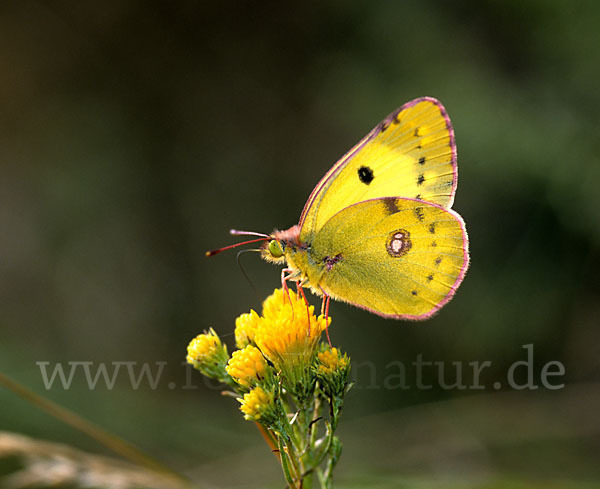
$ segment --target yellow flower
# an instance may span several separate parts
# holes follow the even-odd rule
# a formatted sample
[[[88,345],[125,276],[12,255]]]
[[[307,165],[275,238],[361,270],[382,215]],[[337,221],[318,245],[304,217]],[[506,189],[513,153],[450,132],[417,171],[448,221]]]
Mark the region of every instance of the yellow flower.
[[[336,403],[341,406],[341,400],[349,387],[350,362],[348,356],[342,353],[336,348],[327,347],[317,354],[316,373],[320,387],[327,397],[331,398],[332,402]]]
[[[235,332],[236,346],[241,349],[254,342],[254,337],[255,331],[260,321],[259,315],[252,309],[250,313],[242,314],[236,319],[235,326]]]
[[[241,404],[240,409],[244,414],[245,420],[255,421],[264,420],[264,419],[272,409],[274,405],[274,400],[272,395],[259,386],[244,395],[242,399],[237,399]]]
[[[327,374],[331,374],[335,371],[339,369],[345,369],[348,364],[348,360],[347,356],[341,356],[339,351],[335,347],[318,353],[319,369],[320,373]]]
[[[263,315],[254,333],[254,342],[267,358],[272,361],[276,368],[284,370],[296,366],[305,366],[311,363],[316,347],[322,333],[326,326],[325,319],[322,315],[317,318],[314,313],[314,306],[307,307],[303,299],[293,292],[289,290],[289,297],[282,289],[276,289],[272,295],[266,299],[263,305]]]
[[[187,362],[193,365],[201,363],[214,356],[222,346],[220,339],[212,329],[207,333],[201,334],[194,338],[189,344],[187,348]]]
[[[225,371],[225,366],[228,360],[227,348],[222,343],[215,331],[211,328],[209,332],[201,334],[194,338],[189,344],[187,348],[187,362],[206,376],[220,380],[224,382],[231,382]]]
[[[289,439],[289,426],[286,412],[278,395],[275,390],[267,389],[257,386],[243,396],[243,398],[238,400],[241,404],[240,409],[243,413],[246,420],[257,422],[280,435],[285,435]]]
[[[265,359],[259,349],[251,345],[247,345],[244,349],[234,351],[226,367],[227,373],[240,385],[244,387],[250,387],[258,381],[264,380],[267,366]]]
[[[272,318],[278,316],[286,306],[290,308],[290,302],[286,293],[283,289],[275,289],[273,293],[263,301],[263,316]],[[288,291],[290,292],[289,296],[292,301],[293,306],[297,301],[297,295],[292,291]]]

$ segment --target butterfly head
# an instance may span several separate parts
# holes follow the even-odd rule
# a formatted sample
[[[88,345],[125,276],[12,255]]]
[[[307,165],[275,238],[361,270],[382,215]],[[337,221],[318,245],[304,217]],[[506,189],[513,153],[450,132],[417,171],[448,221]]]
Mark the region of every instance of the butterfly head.
[[[299,245],[299,233],[300,227],[296,225],[284,231],[276,230],[271,235],[272,239],[264,243],[261,247],[261,256],[267,261],[273,263],[281,263],[286,261],[286,251],[289,249],[293,250],[297,246]]]
[[[285,261],[285,242],[280,241],[276,238],[264,243],[261,247],[261,255],[263,258],[265,260],[272,263],[280,263]]]

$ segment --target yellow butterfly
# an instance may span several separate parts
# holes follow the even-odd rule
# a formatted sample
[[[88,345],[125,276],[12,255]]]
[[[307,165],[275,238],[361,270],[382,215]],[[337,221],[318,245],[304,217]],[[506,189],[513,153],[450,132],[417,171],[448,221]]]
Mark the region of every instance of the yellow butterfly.
[[[467,233],[462,218],[451,209],[457,184],[456,146],[453,129],[445,108],[435,98],[423,97],[409,102],[389,115],[329,170],[313,190],[304,208],[298,224],[284,231],[275,231],[270,235],[232,230],[232,234],[261,236],[254,240],[207,252],[211,255],[245,243],[264,241],[261,251],[267,261],[287,264],[282,273],[282,286],[288,280],[296,281],[300,287],[307,287],[328,302],[330,297],[349,303],[384,317],[420,320],[428,318],[449,301],[464,278],[469,262]]]

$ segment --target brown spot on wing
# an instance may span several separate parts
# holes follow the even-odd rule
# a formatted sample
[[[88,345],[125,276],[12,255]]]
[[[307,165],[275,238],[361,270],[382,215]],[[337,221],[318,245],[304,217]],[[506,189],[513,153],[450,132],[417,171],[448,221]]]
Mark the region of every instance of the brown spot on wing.
[[[386,212],[390,215],[397,213],[400,210],[397,205],[397,199],[392,197],[387,197],[383,199],[382,199],[384,206]]]

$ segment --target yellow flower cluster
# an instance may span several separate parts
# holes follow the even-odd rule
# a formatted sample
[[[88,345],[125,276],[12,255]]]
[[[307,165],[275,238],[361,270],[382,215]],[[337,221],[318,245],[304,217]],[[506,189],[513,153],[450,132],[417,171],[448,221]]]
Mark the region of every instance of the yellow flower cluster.
[[[205,375],[227,384],[233,384],[232,380],[225,371],[225,366],[229,358],[226,347],[221,341],[215,331],[211,328],[209,331],[199,335],[190,342],[187,349],[187,355],[186,359],[188,363]]]
[[[272,396],[259,386],[244,395],[242,399],[237,399],[241,404],[240,408],[244,415],[245,419],[252,421],[259,421],[269,411],[273,404]]]
[[[208,333],[200,334],[190,342],[187,348],[187,362],[195,366],[206,362],[219,353],[222,348],[222,345],[220,339],[212,329]]]
[[[330,398],[331,402],[338,403],[341,407],[341,401],[349,385],[350,364],[349,359],[346,354],[342,354],[337,348],[327,348],[317,353],[317,361],[316,372],[319,382],[321,390]],[[332,421],[337,422],[337,415]]]
[[[227,373],[240,385],[246,387],[250,387],[257,382],[264,379],[267,366],[265,359],[259,349],[251,345],[249,345],[244,348],[233,353],[226,367]]]
[[[276,375],[280,375],[284,389],[291,389],[293,394],[303,398],[311,395],[315,384],[314,374],[311,370],[315,359],[317,347],[326,324],[325,317],[314,315],[314,306],[308,306],[303,298],[294,292],[277,289],[264,302],[260,317],[254,310],[237,318],[235,332],[236,344],[240,350],[234,353],[227,367],[228,374],[242,387],[246,389],[260,385],[268,390],[272,387],[271,382]]]
[[[235,326],[235,332],[236,346],[241,349],[253,342],[255,332],[260,322],[260,316],[253,310],[249,312],[241,315],[236,319]]]
[[[339,420],[345,394],[352,385],[349,381],[350,364],[347,355],[321,341],[322,334],[332,319],[315,315],[314,306],[308,305],[302,295],[286,289],[277,289],[264,301],[261,315],[253,310],[238,317],[235,323],[235,342],[237,348],[230,357],[226,346],[212,329],[194,338],[188,345],[186,360],[204,375],[218,381],[227,389],[226,394],[236,397],[245,419],[256,423],[271,449],[278,452],[288,487],[299,487],[316,474],[323,483],[322,467],[326,465],[328,473],[340,457],[341,444],[334,433]],[[316,423],[324,424],[324,428],[313,428]]]
[[[314,306],[307,306],[303,299],[291,290],[288,294],[280,289],[276,289],[273,294],[266,299],[263,305],[263,314],[254,332],[254,342],[267,358],[272,361],[276,368],[281,369],[298,365],[308,365],[312,360],[316,346],[326,325],[325,319],[322,315],[317,318],[314,313]]]
[[[319,367],[320,373],[327,374],[331,374],[338,370],[345,369],[348,365],[348,358],[345,356],[341,356],[339,351],[335,347],[318,353]]]

